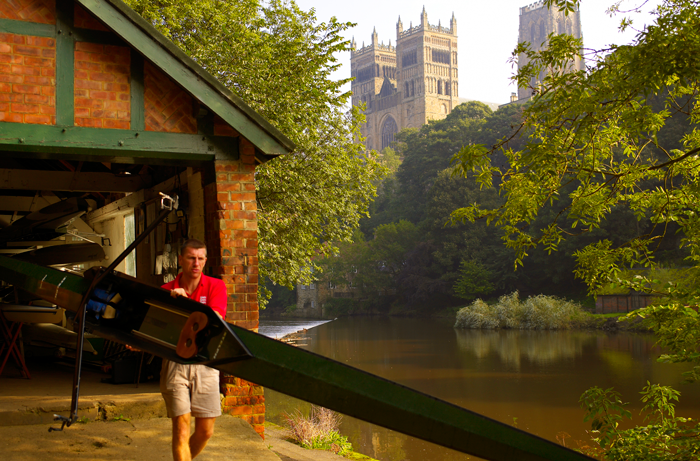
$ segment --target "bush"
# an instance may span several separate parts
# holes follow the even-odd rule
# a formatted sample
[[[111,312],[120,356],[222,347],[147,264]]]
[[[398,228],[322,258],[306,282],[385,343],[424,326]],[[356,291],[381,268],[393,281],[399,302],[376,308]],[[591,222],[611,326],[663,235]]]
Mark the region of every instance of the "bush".
[[[561,329],[569,328],[571,321],[583,315],[581,305],[555,297],[542,295],[527,298],[524,302],[520,302],[518,291],[508,295],[502,296],[496,304],[490,305],[479,299],[470,305],[459,310],[456,319],[455,328],[484,329],[531,329],[538,330]]]
[[[287,414],[284,416],[287,424],[290,437],[297,443],[303,447],[309,449],[319,449],[331,451],[337,454],[342,455],[352,450],[352,446],[345,436],[339,435],[338,430],[341,419],[340,415],[328,409],[312,405],[309,417],[304,416],[298,409],[294,414]]]

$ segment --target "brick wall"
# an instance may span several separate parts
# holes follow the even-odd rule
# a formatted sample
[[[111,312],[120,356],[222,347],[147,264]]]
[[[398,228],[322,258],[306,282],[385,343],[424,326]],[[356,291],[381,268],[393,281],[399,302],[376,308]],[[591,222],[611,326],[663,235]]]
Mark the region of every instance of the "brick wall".
[[[55,40],[50,38],[0,33],[0,121],[33,124],[55,124]]]
[[[145,106],[146,131],[171,132],[197,134],[197,123],[193,113],[193,101],[192,97],[152,64],[146,62],[144,68]]]
[[[240,327],[257,331],[259,320],[257,298],[258,281],[257,216],[254,176],[255,167],[254,146],[240,137],[240,161],[215,161],[216,181],[204,186],[204,197],[206,228],[206,239],[208,246],[208,264],[213,273],[223,279],[227,287],[228,303],[226,320]],[[262,437],[264,430],[264,399],[262,387],[232,376],[223,376],[222,381],[222,392],[225,397],[223,411],[238,416],[249,422]]]
[[[55,0],[12,0],[10,1],[4,0],[0,2],[0,18],[40,23],[49,24],[55,24]]]
[[[130,129],[130,48],[82,42],[75,42],[75,111],[74,122],[76,126],[119,129]]]
[[[91,29],[95,30],[108,31],[108,29],[98,20],[94,17],[78,4],[74,4],[74,23],[75,27],[86,29]]]

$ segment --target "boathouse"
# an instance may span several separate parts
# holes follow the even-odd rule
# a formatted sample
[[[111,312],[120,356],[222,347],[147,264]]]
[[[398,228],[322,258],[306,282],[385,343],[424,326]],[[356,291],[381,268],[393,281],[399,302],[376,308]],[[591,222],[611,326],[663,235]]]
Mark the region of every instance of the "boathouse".
[[[90,242],[101,245],[107,260],[76,263],[72,269],[82,270],[94,265],[108,265],[155,217],[159,192],[179,197],[180,207],[136,251],[136,256],[120,265],[119,270],[157,285],[177,274],[178,243],[191,236],[208,242],[208,274],[224,279],[228,290],[227,322],[255,331],[258,326],[258,241],[254,174],[256,166],[295,149],[289,140],[120,0],[14,0],[0,4],[0,232],[22,217],[54,203],[73,198],[85,200],[89,208],[66,227],[58,238],[31,241],[21,238],[0,243],[0,254],[16,254],[51,246]],[[262,435],[264,418],[264,399],[261,387],[229,376],[222,379],[225,411],[243,417]]]

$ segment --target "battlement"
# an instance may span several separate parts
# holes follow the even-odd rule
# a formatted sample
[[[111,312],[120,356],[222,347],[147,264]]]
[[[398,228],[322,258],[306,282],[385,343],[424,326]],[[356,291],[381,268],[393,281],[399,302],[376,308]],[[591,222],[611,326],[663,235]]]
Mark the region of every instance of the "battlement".
[[[398,34],[398,38],[403,38],[422,31],[425,30],[442,33],[448,34],[455,35],[452,29],[438,25],[434,25],[428,24],[426,29],[420,24],[416,26],[400,32]]]
[[[383,43],[379,44],[371,44],[363,47],[358,50],[355,49],[351,50],[351,57],[357,57],[367,53],[373,52],[373,51],[377,50],[395,53],[396,51],[395,47],[390,44],[386,45]]]
[[[541,0],[526,6],[520,8],[520,15],[522,15],[529,12],[540,9],[545,6],[543,1]]]

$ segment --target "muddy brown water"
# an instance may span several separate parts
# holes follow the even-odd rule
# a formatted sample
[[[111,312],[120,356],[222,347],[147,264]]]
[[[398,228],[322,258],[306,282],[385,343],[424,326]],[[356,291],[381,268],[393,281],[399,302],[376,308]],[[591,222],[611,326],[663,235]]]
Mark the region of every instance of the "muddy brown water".
[[[590,387],[616,388],[635,416],[640,412],[639,393],[647,381],[675,387],[682,392],[676,414],[682,416],[700,418],[700,385],[682,385],[681,372],[688,367],[658,363],[655,359],[661,354],[651,335],[625,332],[609,333],[598,331],[495,331],[457,330],[447,321],[404,318],[353,317],[340,319],[308,330],[305,349],[389,379],[553,441],[563,437],[568,447],[590,439],[578,401],[581,394]],[[458,461],[475,458],[345,416],[340,431],[349,438],[356,450],[382,461]],[[267,418],[282,424],[284,412],[308,411],[309,404],[266,389]]]

